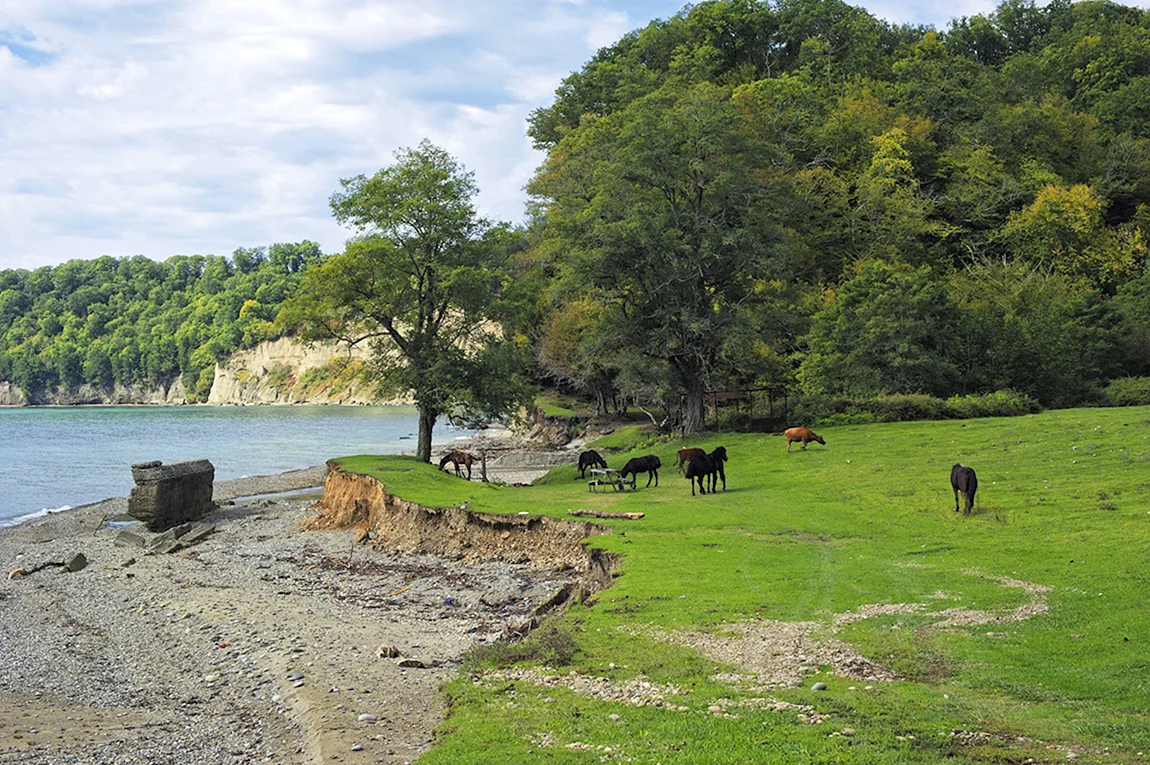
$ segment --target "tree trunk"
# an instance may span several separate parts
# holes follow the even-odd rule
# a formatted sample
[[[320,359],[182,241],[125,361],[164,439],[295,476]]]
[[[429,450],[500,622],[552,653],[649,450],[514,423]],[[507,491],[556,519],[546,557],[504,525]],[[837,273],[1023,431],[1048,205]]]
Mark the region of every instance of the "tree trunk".
[[[427,463],[431,463],[432,436],[433,430],[438,414],[435,408],[419,405],[418,436],[416,455],[419,460]]]
[[[683,426],[683,434],[693,434],[702,432],[705,428],[705,404],[704,400],[705,392],[702,380],[698,376],[685,379],[685,410]]]

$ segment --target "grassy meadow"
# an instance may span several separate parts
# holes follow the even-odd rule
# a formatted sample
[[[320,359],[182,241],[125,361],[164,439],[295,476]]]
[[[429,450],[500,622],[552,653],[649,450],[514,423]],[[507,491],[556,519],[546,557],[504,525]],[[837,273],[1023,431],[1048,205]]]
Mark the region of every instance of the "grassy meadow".
[[[437,745],[420,763],[556,762],[743,763],[1121,762],[1150,759],[1150,428],[1150,408],[1056,410],[1026,417],[836,427],[818,431],[828,442],[788,453],[783,438],[752,434],[708,434],[696,440],[655,443],[636,429],[621,429],[600,444],[612,468],[631,456],[653,452],[661,457],[660,486],[619,493],[589,493],[573,467],[559,468],[527,489],[469,484],[405,457],[353,457],[342,460],[348,469],[378,475],[399,496],[429,505],[457,505],[466,500],[474,511],[543,513],[563,517],[572,508],[646,512],[642,521],[606,521],[616,532],[587,542],[623,556],[615,586],[553,618],[522,644],[479,651],[447,689],[452,706]],[[873,682],[836,675],[827,665],[795,687],[765,688],[731,678],[733,670],[682,644],[675,636],[693,632],[734,639],[757,622],[813,622],[898,678]],[[678,688],[674,709],[608,701],[507,673],[516,667],[555,677],[581,675]],[[674,465],[677,448],[727,446],[727,491],[695,498]],[[975,510],[969,518],[956,513],[948,476],[955,461],[975,468],[980,482]],[[981,612],[996,622],[946,624],[954,613]],[[865,608],[874,616],[851,619]]]

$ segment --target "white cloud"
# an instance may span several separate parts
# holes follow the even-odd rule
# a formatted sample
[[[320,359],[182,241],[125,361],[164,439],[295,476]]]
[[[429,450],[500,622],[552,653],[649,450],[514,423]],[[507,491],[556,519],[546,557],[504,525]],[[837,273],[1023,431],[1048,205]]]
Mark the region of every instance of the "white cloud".
[[[477,176],[480,209],[491,218],[518,220],[523,212],[524,185],[542,159],[524,135],[529,111],[549,103],[561,79],[629,30],[680,11],[681,0],[502,0],[498,3],[435,0],[1,0],[0,16],[0,267],[28,267],[75,258],[142,253],[157,260],[181,253],[229,253],[236,247],[313,238],[328,252],[341,248],[346,235],[331,219],[327,201],[341,177],[373,172],[393,160],[393,152],[427,137],[450,150]],[[871,10],[893,20],[944,24],[952,16],[993,10],[993,1],[964,0],[901,5],[885,0]]]

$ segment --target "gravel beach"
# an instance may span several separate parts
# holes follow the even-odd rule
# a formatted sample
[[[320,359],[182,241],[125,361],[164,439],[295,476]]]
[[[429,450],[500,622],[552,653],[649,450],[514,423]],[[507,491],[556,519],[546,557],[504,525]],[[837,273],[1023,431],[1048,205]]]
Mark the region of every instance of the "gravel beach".
[[[0,530],[0,763],[399,763],[414,761],[430,744],[444,712],[439,686],[456,674],[461,655],[475,644],[492,640],[569,582],[560,575],[495,561],[471,565],[435,557],[387,555],[353,543],[351,531],[299,531],[318,495],[326,468],[318,467],[283,474],[216,482],[214,499],[223,505],[204,520],[216,529],[196,544],[168,555],[116,543],[121,529],[141,529],[113,522],[127,511],[127,498],[111,499]],[[574,461],[572,453],[523,454],[499,438],[464,443],[489,453],[489,477],[508,483],[527,483],[554,464]],[[9,578],[9,572],[70,559],[81,552],[88,564],[74,573],[55,566]]]

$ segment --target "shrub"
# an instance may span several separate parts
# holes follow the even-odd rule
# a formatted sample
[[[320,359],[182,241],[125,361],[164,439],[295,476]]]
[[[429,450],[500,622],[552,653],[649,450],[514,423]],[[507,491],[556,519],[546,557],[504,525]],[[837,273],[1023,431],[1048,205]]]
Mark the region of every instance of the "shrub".
[[[956,396],[946,400],[924,394],[895,394],[855,400],[828,396],[801,396],[792,400],[787,425],[830,426],[918,420],[962,419],[979,417],[1014,416],[1038,412],[1041,408],[1036,399],[1016,391],[1003,390],[985,394]]]
[[[1104,390],[1105,402],[1112,406],[1127,406],[1150,405],[1150,377],[1127,377],[1112,380]]]
[[[884,422],[945,419],[952,416],[945,401],[935,397],[923,394],[895,394],[897,395],[881,396],[862,403],[861,408],[875,415],[876,420]]]
[[[1016,416],[1040,412],[1042,408],[1036,399],[1020,392],[1009,390],[1001,390],[985,394],[954,396],[946,401],[952,417],[965,419],[979,417]]]

